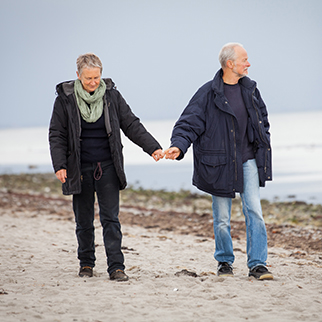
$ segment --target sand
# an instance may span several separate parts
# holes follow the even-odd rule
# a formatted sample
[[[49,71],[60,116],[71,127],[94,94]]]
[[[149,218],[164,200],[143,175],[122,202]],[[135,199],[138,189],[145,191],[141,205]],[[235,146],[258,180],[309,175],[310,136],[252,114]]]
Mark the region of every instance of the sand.
[[[106,272],[106,261],[102,239],[100,223],[96,220],[97,260],[93,278],[78,278],[77,242],[74,231],[75,225],[72,220],[63,219],[54,213],[40,213],[29,211],[13,211],[8,208],[0,211],[1,228],[0,233],[1,261],[0,266],[0,321],[90,321],[94,322],[117,321],[264,321],[322,321],[322,281],[321,276],[322,254],[317,252],[301,256],[301,250],[275,247],[269,248],[268,264],[275,277],[273,281],[260,281],[248,277],[244,240],[234,240],[236,260],[234,264],[235,276],[226,278],[216,276],[216,263],[213,258],[214,242],[213,238],[205,238],[127,225],[122,225],[126,271],[130,278],[128,282],[120,282],[110,281]],[[187,275],[184,270],[195,274]]]

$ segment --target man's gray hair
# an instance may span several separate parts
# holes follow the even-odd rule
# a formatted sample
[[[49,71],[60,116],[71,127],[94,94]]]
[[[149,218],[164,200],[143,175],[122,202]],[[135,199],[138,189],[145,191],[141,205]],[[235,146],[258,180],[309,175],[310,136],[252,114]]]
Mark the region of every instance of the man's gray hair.
[[[219,54],[219,61],[221,65],[222,69],[226,68],[226,64],[228,60],[230,60],[235,61],[236,57],[235,51],[234,48],[238,46],[243,48],[243,45],[239,43],[227,43],[227,44],[223,46]]]
[[[77,72],[78,70],[79,75],[81,75],[83,69],[86,68],[90,69],[93,68],[100,68],[100,73],[102,74],[103,67],[102,64],[101,59],[100,61],[99,57],[92,53],[85,53],[87,54],[80,55],[77,59],[76,63],[77,67]]]

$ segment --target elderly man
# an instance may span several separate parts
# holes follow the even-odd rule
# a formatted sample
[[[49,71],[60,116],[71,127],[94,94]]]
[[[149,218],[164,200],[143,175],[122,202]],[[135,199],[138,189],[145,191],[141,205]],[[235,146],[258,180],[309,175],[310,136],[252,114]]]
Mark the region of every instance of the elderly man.
[[[259,279],[273,279],[273,275],[266,269],[267,251],[267,235],[260,202],[259,186],[265,186],[265,181],[272,180],[271,165],[271,154],[269,125],[266,108],[255,82],[246,76],[250,66],[247,53],[241,44],[235,43],[229,43],[222,48],[219,55],[219,60],[222,68],[217,72],[213,80],[206,83],[195,94],[174,126],[171,141],[171,147],[165,151],[167,159],[182,159],[190,146],[193,142],[194,164],[193,184],[199,189],[212,195],[213,203],[213,221],[216,247],[214,256],[218,263],[217,272],[219,276],[233,276],[233,266],[234,258],[232,241],[230,230],[231,204],[236,192],[240,192],[246,224],[247,236],[247,263],[249,270],[249,275]]]
[[[62,183],[63,193],[67,195],[73,195],[73,209],[75,214],[76,232],[78,243],[78,258],[80,262],[79,277],[92,277],[95,264],[94,219],[94,212],[95,192],[98,200],[100,220],[103,228],[103,237],[107,259],[108,271],[111,280],[126,281],[129,277],[125,274],[124,258],[121,248],[122,236],[119,218],[119,190],[125,188],[126,184],[123,161],[122,147],[120,129],[131,140],[157,161],[164,156],[160,145],[144,127],[132,111],[110,78],[102,79],[102,63],[96,55],[90,53],[79,56],[77,60],[77,77],[75,81],[64,82],[57,85],[57,94],[50,123],[49,136],[50,148],[53,167],[57,177]]]

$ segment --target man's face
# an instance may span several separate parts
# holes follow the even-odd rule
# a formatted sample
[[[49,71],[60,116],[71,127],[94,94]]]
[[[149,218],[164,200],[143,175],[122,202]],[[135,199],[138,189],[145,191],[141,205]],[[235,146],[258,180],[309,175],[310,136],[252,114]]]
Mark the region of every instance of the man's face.
[[[244,76],[248,75],[248,68],[251,66],[249,62],[248,61],[248,56],[246,50],[243,48],[238,46],[236,47],[235,48],[236,58],[234,62],[233,60],[233,67],[232,71],[240,78],[244,77]]]
[[[80,73],[76,72],[79,80],[80,80],[84,89],[85,90],[89,93],[94,92],[99,86],[101,78],[101,75],[100,68],[96,67],[94,68],[89,68],[91,69],[85,68],[83,69],[80,75],[78,74]]]

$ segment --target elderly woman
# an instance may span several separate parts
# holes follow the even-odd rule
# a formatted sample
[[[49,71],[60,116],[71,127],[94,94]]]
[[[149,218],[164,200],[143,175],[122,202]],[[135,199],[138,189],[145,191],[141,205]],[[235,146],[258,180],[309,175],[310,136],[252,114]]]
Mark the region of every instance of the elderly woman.
[[[55,100],[49,130],[49,139],[52,162],[56,176],[62,183],[63,195],[73,195],[73,207],[76,224],[76,234],[78,242],[78,258],[80,262],[79,276],[93,277],[93,269],[95,265],[94,220],[94,213],[95,191],[98,199],[100,220],[103,230],[103,237],[107,259],[108,271],[111,280],[126,281],[129,277],[125,274],[124,258],[121,248],[122,237],[121,228],[118,216],[119,212],[119,190],[126,188],[126,179],[124,171],[120,129],[131,140],[157,161],[164,156],[160,145],[140,122],[139,118],[134,115],[124,99],[116,89],[111,79],[102,79],[102,64],[99,58],[93,54],[85,54],[78,57],[77,62],[77,80],[58,84],[56,88],[58,95]]]

